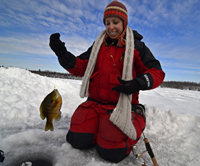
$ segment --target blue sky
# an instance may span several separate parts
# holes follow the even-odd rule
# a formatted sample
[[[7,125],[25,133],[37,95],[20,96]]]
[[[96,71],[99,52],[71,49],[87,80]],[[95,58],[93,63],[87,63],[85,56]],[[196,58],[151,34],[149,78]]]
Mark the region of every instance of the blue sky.
[[[105,7],[112,1],[110,0],[32,0],[1,0],[0,7],[0,65],[17,67],[26,69],[39,70],[48,70],[60,72],[66,72],[59,64],[57,58],[51,50],[49,46],[49,36],[53,33],[58,32],[61,34],[61,38],[66,44],[67,50],[77,56],[86,50],[91,45],[98,35],[104,28],[102,20]],[[200,0],[118,0],[125,4],[128,10],[128,26],[137,31],[144,36],[143,41],[148,46],[154,55],[161,63],[162,67],[166,74],[165,81],[183,81],[200,82]]]

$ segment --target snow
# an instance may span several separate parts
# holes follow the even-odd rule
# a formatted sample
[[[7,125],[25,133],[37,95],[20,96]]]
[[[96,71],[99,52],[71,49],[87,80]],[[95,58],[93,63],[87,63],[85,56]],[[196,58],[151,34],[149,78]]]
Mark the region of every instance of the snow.
[[[70,123],[70,118],[78,105],[82,102],[86,100],[79,97],[79,92],[81,81],[75,80],[52,78],[45,77],[34,74],[26,70],[17,68],[0,68],[0,145],[0,149],[4,151],[5,155],[5,160],[0,165],[5,166],[9,166],[36,158],[42,158],[51,161],[54,166],[122,166],[140,166],[144,159],[148,166],[153,165],[148,154],[143,155],[142,159],[138,160],[131,154],[124,160],[117,164],[110,163],[100,158],[94,149],[84,150],[83,151],[72,148],[66,141],[66,135],[69,129]],[[166,88],[158,88],[150,91],[142,91],[140,95],[140,103],[145,104],[146,109],[147,125],[144,134],[149,140],[156,158],[159,165],[166,166],[196,166],[200,165],[200,146],[199,142],[200,138],[200,92],[196,91],[182,90]],[[44,131],[46,120],[41,120],[39,110],[40,105],[45,96],[53,90],[55,85],[63,99],[63,104],[61,109],[62,117],[60,121],[54,121],[54,131]],[[137,145],[137,151],[141,153],[145,148],[142,136]]]

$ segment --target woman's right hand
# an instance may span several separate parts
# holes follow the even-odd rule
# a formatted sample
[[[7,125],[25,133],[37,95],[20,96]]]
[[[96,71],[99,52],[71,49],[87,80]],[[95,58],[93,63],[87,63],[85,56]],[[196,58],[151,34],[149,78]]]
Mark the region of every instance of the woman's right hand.
[[[49,45],[50,47],[55,53],[58,57],[63,56],[65,55],[63,54],[65,54],[67,50],[65,46],[65,43],[60,40],[59,37],[60,39],[60,35],[59,33],[55,33],[50,36],[50,40]]]

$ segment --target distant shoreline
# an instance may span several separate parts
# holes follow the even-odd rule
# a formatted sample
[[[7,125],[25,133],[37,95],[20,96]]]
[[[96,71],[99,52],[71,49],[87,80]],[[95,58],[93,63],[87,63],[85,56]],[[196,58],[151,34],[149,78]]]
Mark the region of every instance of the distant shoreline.
[[[171,88],[179,89],[184,90],[189,90],[200,91],[200,83],[191,82],[181,81],[165,81],[159,86],[162,88],[166,87]],[[42,75],[40,76],[45,76],[53,78],[71,79],[78,80],[82,80],[82,77],[78,77],[74,76],[69,73],[62,73],[50,71],[43,71],[39,69],[40,70],[31,70],[25,69],[35,74]],[[0,66],[1,67],[7,68],[8,67]]]

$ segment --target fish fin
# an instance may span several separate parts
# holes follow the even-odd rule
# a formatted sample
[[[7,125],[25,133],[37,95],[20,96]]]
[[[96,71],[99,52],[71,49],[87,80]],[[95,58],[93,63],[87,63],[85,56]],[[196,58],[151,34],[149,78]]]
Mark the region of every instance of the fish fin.
[[[45,131],[51,130],[52,132],[54,130],[53,123],[52,122],[48,122],[48,120],[45,127]]]
[[[44,120],[45,118],[44,114],[40,114],[41,119]]]
[[[41,103],[40,110],[40,116],[43,121],[45,118],[44,113],[43,115],[42,105]]]

